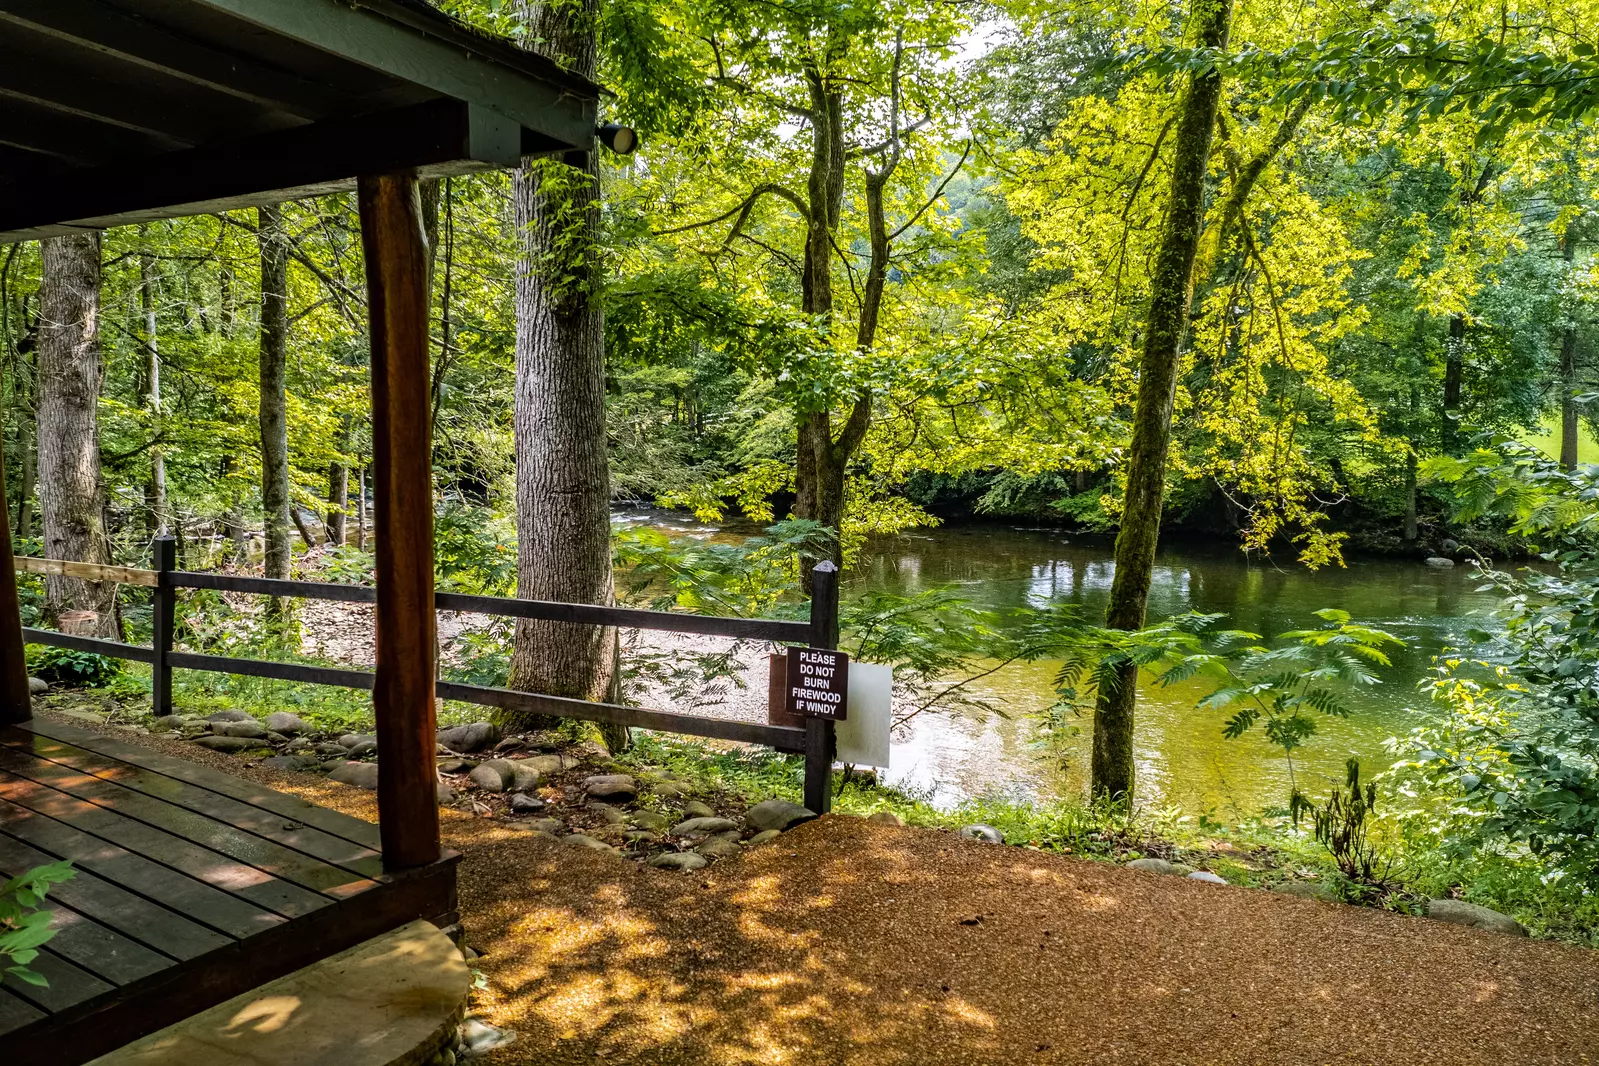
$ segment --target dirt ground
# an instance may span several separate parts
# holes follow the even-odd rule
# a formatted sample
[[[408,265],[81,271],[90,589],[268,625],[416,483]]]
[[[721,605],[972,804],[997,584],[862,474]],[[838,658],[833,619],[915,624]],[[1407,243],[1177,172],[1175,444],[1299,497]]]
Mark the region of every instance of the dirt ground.
[[[526,833],[493,819],[445,809],[444,840],[463,853],[460,911],[487,985],[473,1008],[519,1038],[481,1061],[508,1066],[579,1064],[905,1064],[1346,1064],[1599,1064],[1599,952],[1487,933],[1421,919],[1143,873],[1089,861],[956,839],[950,834],[829,816],[741,856],[692,874],[651,869]],[[272,771],[187,745],[146,737],[141,742],[366,818],[376,817],[373,794],[308,775]]]

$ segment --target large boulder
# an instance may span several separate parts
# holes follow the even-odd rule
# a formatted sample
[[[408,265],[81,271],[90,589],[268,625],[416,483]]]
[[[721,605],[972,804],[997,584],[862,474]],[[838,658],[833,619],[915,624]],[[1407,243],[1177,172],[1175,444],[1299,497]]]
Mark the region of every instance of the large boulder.
[[[270,714],[265,721],[265,729],[291,737],[314,731],[311,725],[293,713],[281,711]]]
[[[267,740],[269,732],[261,723],[252,719],[237,721],[218,722],[213,724],[213,733],[220,736]]]
[[[477,722],[443,729],[437,733],[437,742],[453,751],[462,753],[479,752],[491,747],[500,740],[499,728],[488,722]]]
[[[335,781],[371,790],[377,790],[379,768],[376,763],[368,763],[346,762],[329,774],[329,779]]]
[[[751,829],[757,832],[774,829],[786,831],[796,825],[818,817],[815,813],[798,804],[779,799],[770,799],[757,804],[749,809],[745,815],[745,823]]]
[[[1452,568],[1456,565],[1454,560],[1445,557],[1435,556],[1426,558],[1425,562],[1428,567],[1439,569],[1448,569]]]
[[[1514,936],[1526,936],[1528,931],[1511,917],[1486,907],[1460,900],[1448,899],[1429,900],[1425,915],[1432,919]]]

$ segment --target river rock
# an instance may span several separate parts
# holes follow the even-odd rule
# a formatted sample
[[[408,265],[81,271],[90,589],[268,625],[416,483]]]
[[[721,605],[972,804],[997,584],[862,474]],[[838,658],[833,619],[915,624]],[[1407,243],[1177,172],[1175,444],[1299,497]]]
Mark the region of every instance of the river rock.
[[[655,783],[652,787],[652,792],[661,798],[670,801],[680,799],[690,794],[691,788],[679,782],[667,780]]]
[[[346,754],[348,758],[358,758],[378,753],[376,738],[368,738],[361,740],[347,749]]]
[[[626,801],[633,799],[637,793],[637,785],[632,777],[624,774],[606,774],[587,777],[584,781],[585,792],[592,798]]]
[[[503,759],[491,759],[483,762],[471,770],[467,776],[468,782],[482,789],[492,792],[504,792],[515,783],[515,772],[511,762]]]
[[[741,849],[738,844],[732,841],[718,837],[714,837],[698,846],[695,851],[699,854],[711,859],[721,859],[740,855]]]
[[[152,728],[158,731],[168,731],[181,730],[185,724],[183,719],[177,715],[168,715],[154,718],[151,723]]]
[[[584,847],[592,850],[604,852],[613,852],[617,850],[611,845],[594,837],[579,833],[574,833],[562,838],[564,842],[573,845]]]
[[[547,803],[543,800],[520,793],[515,793],[510,798],[509,805],[511,812],[521,814],[541,812],[547,807]]]
[[[902,817],[892,811],[878,811],[867,816],[866,821],[879,824],[903,827],[905,823]]]
[[[748,847],[753,847],[758,844],[768,844],[783,835],[783,831],[779,829],[763,829],[743,843]]]
[[[371,741],[375,741],[375,735],[367,734],[357,734],[350,733],[339,736],[338,743],[347,750],[365,742]]]
[[[1429,900],[1426,911],[1427,917],[1437,920],[1514,936],[1527,936],[1527,930],[1511,917],[1486,907],[1460,900],[1448,899]]]
[[[335,781],[371,790],[377,790],[379,768],[376,763],[346,762],[329,774],[329,779]]]
[[[319,760],[313,757],[286,755],[279,755],[262,760],[262,765],[276,769],[297,771],[310,769],[319,765]]]
[[[1201,870],[1195,870],[1187,875],[1187,879],[1206,883],[1224,885],[1229,883],[1219,875],[1209,871]]]
[[[757,804],[745,813],[745,824],[756,832],[773,829],[785,831],[800,823],[816,818],[816,814],[801,805],[779,799],[770,799]]]
[[[985,824],[975,823],[960,827],[957,834],[963,838],[994,844],[1004,844],[1003,834],[995,828]]]
[[[531,757],[521,760],[522,764],[544,776],[556,774],[575,765],[575,761],[558,754],[546,754]]]
[[[1454,560],[1445,557],[1437,556],[1426,557],[1425,563],[1428,567],[1439,569],[1448,569],[1452,568],[1456,565]]]
[[[701,801],[691,800],[682,805],[682,814],[685,818],[712,817],[717,814],[711,807]]]
[[[511,787],[520,791],[525,791],[537,788],[541,781],[541,775],[537,769],[527,765],[525,760],[515,760],[510,763],[513,776]]]
[[[437,733],[437,741],[453,751],[461,753],[468,753],[481,751],[491,747],[500,739],[499,729],[490,722],[477,722],[443,729]]]
[[[646,844],[658,842],[661,838],[658,833],[646,830],[627,830],[623,835],[625,841],[635,844]]]
[[[670,825],[670,820],[664,815],[657,812],[646,810],[635,811],[628,817],[628,821],[633,825],[641,829],[656,832],[664,831]]]
[[[248,738],[217,735],[213,734],[196,737],[192,742],[198,745],[214,751],[225,752],[240,752],[252,749],[264,747],[264,741]]]
[[[259,722],[252,719],[241,721],[220,722],[212,724],[213,733],[220,736],[239,737],[254,739],[266,739],[269,731]]]
[[[460,1040],[464,1046],[463,1051],[468,1058],[476,1058],[498,1048],[511,1044],[516,1038],[515,1032],[493,1026],[476,1017],[468,1017],[462,1021],[459,1031]]]
[[[46,694],[49,690],[49,684],[40,678],[30,676],[28,680],[29,691],[30,695],[41,695]]]
[[[286,753],[297,754],[307,754],[313,752],[314,748],[311,742],[307,739],[303,737],[296,737],[286,744],[284,749]]]
[[[238,722],[252,720],[252,716],[245,712],[237,710],[224,710],[205,716],[204,720],[212,723],[221,722]]]
[[[293,713],[280,711],[270,714],[265,721],[265,727],[269,730],[289,736],[296,736],[314,731],[312,726]]]
[[[527,829],[552,835],[560,833],[564,828],[564,823],[558,819],[550,817],[531,819],[522,825]]]
[[[587,804],[587,809],[591,812],[600,816],[608,826],[621,826],[627,824],[628,820],[626,812],[609,804],[595,801]]]
[[[686,872],[701,869],[709,864],[709,860],[702,855],[692,852],[668,852],[655,855],[646,863],[651,867],[677,870]]]
[[[1126,868],[1146,872],[1158,874],[1185,877],[1194,872],[1193,868],[1189,866],[1154,857],[1146,857],[1130,861],[1125,864]]]
[[[320,755],[331,757],[336,756],[341,757],[345,755],[346,750],[343,745],[336,742],[329,741],[325,741],[314,744],[314,750]]]
[[[708,835],[738,829],[738,824],[730,819],[714,816],[689,818],[675,825],[671,831],[673,835],[681,836],[696,835]]]

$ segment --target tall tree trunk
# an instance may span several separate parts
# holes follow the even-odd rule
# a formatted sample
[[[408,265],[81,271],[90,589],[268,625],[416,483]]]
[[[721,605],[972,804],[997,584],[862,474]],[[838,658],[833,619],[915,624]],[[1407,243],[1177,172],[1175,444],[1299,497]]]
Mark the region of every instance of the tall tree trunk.
[[[356,522],[356,549],[366,551],[366,472],[364,466],[357,466],[356,471],[356,500],[355,504]]]
[[[258,208],[258,227],[260,250],[261,299],[259,349],[260,381],[259,420],[261,445],[262,503],[264,517],[265,577],[285,579],[290,576],[292,558],[286,398],[287,342],[287,294],[288,238],[279,206],[265,206]]]
[[[1212,68],[1192,73],[1177,120],[1168,208],[1151,280],[1151,294],[1128,463],[1123,513],[1116,545],[1116,566],[1107,611],[1107,626],[1131,631],[1144,625],[1162,513],[1178,363],[1191,307],[1194,263],[1204,221],[1204,183],[1222,87],[1221,75]],[[1094,720],[1092,790],[1095,795],[1131,800],[1134,787],[1133,733],[1137,691],[1137,666],[1102,670]],[[1226,47],[1233,0],[1197,0],[1191,17],[1197,42],[1212,49]]]
[[[144,405],[150,417],[150,432],[158,436],[161,431],[161,402],[160,387],[161,373],[155,295],[155,269],[153,257],[147,251],[140,254],[140,293],[146,363]],[[163,450],[157,443],[149,449],[150,471],[146,487],[147,530],[152,539],[168,527],[167,487]]]
[[[105,564],[110,562],[104,516],[105,506],[98,438],[97,404],[104,375],[98,330],[101,275],[101,243],[98,231],[43,239],[38,350],[39,491],[43,523],[44,551],[46,557]],[[91,611],[99,618],[93,629],[102,636],[115,636],[116,584],[53,576],[46,578],[46,614],[52,621],[68,610]]]
[[[593,604],[612,603],[614,593],[610,532],[602,311],[596,293],[601,280],[595,253],[600,207],[598,164],[592,153],[572,153],[561,159],[526,159],[513,178],[513,201],[519,248],[516,294],[515,440],[518,543],[518,597]],[[512,688],[599,701],[611,694],[617,667],[617,636],[611,628],[519,619],[510,673]],[[560,5],[541,4],[530,13],[529,39],[543,42],[543,51],[576,73],[593,77],[596,63],[595,0]],[[502,714],[514,726],[540,725],[521,716]],[[625,732],[607,737],[613,744],[625,739]]]
[[[1459,424],[1462,389],[1466,321],[1463,314],[1458,312],[1449,316],[1445,355],[1445,372],[1443,388],[1441,435],[1444,451],[1450,455],[1458,451],[1461,434]]]
[[[228,491],[229,507],[223,521],[224,538],[228,541],[231,560],[241,564],[248,559],[248,550],[242,494],[232,482],[232,477],[237,461],[233,455],[223,456],[220,471],[223,481],[230,486]]]
[[[340,462],[334,462],[329,464],[328,512],[326,522],[326,530],[329,543],[342,548],[346,542],[348,506],[348,468]]]
[[[19,396],[18,441],[21,461],[19,465],[19,485],[15,531],[19,539],[33,536],[33,519],[32,500],[35,489],[37,461],[37,368],[35,355],[31,351],[25,359],[19,359],[23,366],[23,375],[19,376],[18,389]]]
[[[1405,503],[1403,538],[1406,543],[1413,543],[1419,538],[1417,487],[1418,464],[1415,450],[1410,450],[1406,458]]]
[[[1574,470],[1578,460],[1580,410],[1575,399],[1578,390],[1577,371],[1577,331],[1574,318],[1567,321],[1562,333],[1559,368],[1561,393],[1561,444],[1559,462],[1565,470]],[[1568,277],[1574,264],[1575,248],[1574,236],[1569,225],[1562,239],[1563,256]]]

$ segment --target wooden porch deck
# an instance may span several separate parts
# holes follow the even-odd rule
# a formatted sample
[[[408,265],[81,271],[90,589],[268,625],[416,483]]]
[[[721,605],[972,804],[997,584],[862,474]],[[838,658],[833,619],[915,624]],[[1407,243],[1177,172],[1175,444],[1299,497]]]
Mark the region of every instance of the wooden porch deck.
[[[0,880],[58,859],[72,859],[78,875],[50,891],[57,933],[32,966],[51,983],[43,990],[7,977],[0,987],[0,1043],[7,1061],[76,1065],[287,973],[418,919],[454,922],[456,854],[399,874],[384,874],[377,826],[240,779],[72,725],[35,719],[0,729]]]

